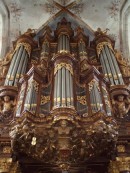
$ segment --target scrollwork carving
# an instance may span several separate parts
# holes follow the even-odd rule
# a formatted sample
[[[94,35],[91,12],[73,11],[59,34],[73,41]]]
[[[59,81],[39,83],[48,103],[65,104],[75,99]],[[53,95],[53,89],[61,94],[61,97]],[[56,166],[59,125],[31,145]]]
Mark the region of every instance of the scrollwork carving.
[[[5,57],[1,60],[0,61],[0,76],[1,78],[5,77],[5,76],[7,73],[9,64],[10,64],[13,54],[13,50],[12,50],[8,52]]]
[[[71,65],[66,63],[59,63],[61,64],[57,64],[54,70],[54,74],[56,74],[58,70],[62,68],[63,67],[65,67],[73,76],[73,69]]]
[[[43,96],[42,94],[41,99],[41,105],[43,105],[49,102],[50,100],[50,96]]]
[[[15,50],[16,51],[19,47],[23,45],[25,50],[26,50],[30,58],[31,50],[31,45],[25,42],[19,42],[16,47]]]
[[[128,61],[122,56],[121,52],[120,52],[116,50],[115,51],[115,55],[120,68],[123,76],[126,77],[130,77],[130,65]]]
[[[87,103],[86,99],[86,95],[84,96],[77,96],[77,101],[83,105],[86,105]]]
[[[106,45],[113,51],[112,45],[108,42],[102,42],[98,44],[97,47],[97,52],[98,56],[99,56],[104,46]]]
[[[104,145],[109,148],[111,146],[109,142],[110,141],[116,140],[117,131],[116,126],[112,119],[107,120],[103,121],[100,116],[104,116],[98,114],[95,119],[91,118],[91,125],[87,126],[79,126],[78,122],[73,122],[69,120],[63,119],[58,120],[53,122],[52,126],[46,127],[42,127],[42,131],[38,126],[26,119],[21,123],[17,124],[11,130],[10,137],[11,135],[12,147],[16,154],[17,153],[21,152],[28,155],[33,158],[47,163],[49,162],[59,164],[59,167],[63,162],[63,164],[67,162],[72,163],[77,163],[80,159],[80,161],[84,161],[88,158],[92,157],[100,153],[104,150]],[[86,119],[90,117],[85,117]]]

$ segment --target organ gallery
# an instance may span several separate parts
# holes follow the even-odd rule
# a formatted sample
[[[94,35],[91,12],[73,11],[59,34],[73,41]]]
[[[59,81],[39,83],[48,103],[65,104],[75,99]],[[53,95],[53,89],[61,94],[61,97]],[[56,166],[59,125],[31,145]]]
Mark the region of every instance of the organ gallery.
[[[30,28],[13,42],[13,47],[6,55],[1,62],[0,71],[1,69],[0,84],[0,127],[1,131],[0,142],[0,172],[15,173],[63,173],[67,172],[78,173],[130,173],[130,85],[130,67],[128,62],[118,50],[115,50],[115,42],[108,36],[108,32],[99,28],[94,33],[86,34],[85,29],[79,26],[75,27],[67,18],[63,17],[55,24],[57,28],[53,29],[49,26],[44,27],[41,31],[37,32]]]

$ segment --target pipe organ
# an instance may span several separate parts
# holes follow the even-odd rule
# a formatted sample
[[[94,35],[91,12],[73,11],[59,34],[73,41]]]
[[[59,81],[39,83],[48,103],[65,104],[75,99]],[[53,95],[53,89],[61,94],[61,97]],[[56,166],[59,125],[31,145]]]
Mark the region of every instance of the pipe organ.
[[[18,38],[15,43],[11,61],[6,67],[7,70],[1,69],[8,72],[1,78],[0,93],[0,129],[6,126],[8,130],[7,134],[1,134],[0,139],[0,149],[7,165],[9,165],[8,170],[0,166],[0,172],[7,172],[26,173],[59,172],[104,173],[102,172],[117,173],[125,172],[127,168],[120,165],[123,163],[130,167],[129,160],[130,155],[128,150],[130,146],[129,142],[130,104],[130,94],[129,83],[130,75],[122,73],[121,57],[118,56],[114,49],[114,41],[104,32],[100,28],[92,34],[94,38],[91,42],[88,35],[85,34],[84,29],[79,27],[76,30],[66,18],[58,22],[55,31],[51,31],[51,28],[47,27],[37,33],[30,29]],[[130,69],[125,66],[125,72]],[[130,169],[126,171],[130,172]]]

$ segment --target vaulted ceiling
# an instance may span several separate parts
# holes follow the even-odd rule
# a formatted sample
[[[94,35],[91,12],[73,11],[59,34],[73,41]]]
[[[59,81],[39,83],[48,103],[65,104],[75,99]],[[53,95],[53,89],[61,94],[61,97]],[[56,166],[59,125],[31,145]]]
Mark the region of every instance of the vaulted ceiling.
[[[120,13],[121,9],[125,2],[125,0],[54,0],[56,1],[50,0],[1,0],[5,6],[8,13],[8,26],[4,28],[4,30],[2,33],[0,28],[0,35],[4,36],[3,37],[2,40],[7,40],[7,36],[8,37],[10,46],[12,41],[16,40],[16,39],[20,34],[25,32],[28,28],[36,29],[37,32],[42,26],[43,26],[50,23],[52,19],[56,20],[57,22],[59,16],[64,14],[65,15],[72,21],[72,19],[76,19],[80,26],[84,28],[87,27],[91,32],[95,31],[98,27],[102,28],[103,30],[107,28],[110,30],[109,33],[116,41],[116,47],[120,48],[119,47],[120,31]],[[4,20],[0,20],[0,27],[2,27],[2,29],[4,24],[3,25]],[[8,30],[9,35],[3,33],[8,29]]]

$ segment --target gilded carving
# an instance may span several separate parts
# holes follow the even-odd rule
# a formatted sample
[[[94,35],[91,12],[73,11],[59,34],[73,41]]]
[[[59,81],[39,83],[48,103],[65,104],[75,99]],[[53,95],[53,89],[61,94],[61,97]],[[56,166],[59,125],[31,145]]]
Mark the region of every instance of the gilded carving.
[[[12,50],[8,52],[5,57],[1,60],[0,61],[0,76],[1,78],[5,77],[6,73],[7,75],[8,67],[12,59],[13,55],[13,50]]]
[[[37,67],[40,72],[42,72],[43,75],[46,75],[47,71],[47,61],[46,63],[45,59],[41,59],[40,63]]]
[[[4,96],[3,108],[2,112],[5,113],[10,111],[13,110],[13,109],[16,104],[15,102],[10,99],[10,96]]]
[[[61,119],[55,121],[47,127],[43,125],[41,129],[37,125],[33,123],[29,120],[25,119],[20,123],[13,127],[10,134],[12,143],[12,149],[17,153],[21,152],[26,154],[33,158],[47,163],[49,158],[49,163],[56,163],[60,168],[61,163],[78,163],[79,159],[83,161],[87,158],[103,152],[104,148],[103,147],[104,145],[110,149],[110,145],[109,140],[101,140],[104,139],[110,139],[110,141],[116,140],[117,132],[116,126],[112,119],[106,119],[104,122],[98,114],[94,119],[89,117],[85,117],[86,119],[88,118],[91,125],[87,125],[86,127],[83,123],[81,128],[77,121],[73,120]],[[99,136],[101,137],[99,140]],[[111,126],[108,125],[111,124]]]
[[[125,114],[126,116],[130,110],[130,101],[129,96],[125,96],[121,94],[117,96],[113,99],[112,103],[113,107],[113,109],[114,113],[117,118],[124,118]]]
[[[27,52],[30,58],[31,50],[31,45],[25,42],[20,42],[22,43],[19,42],[16,47],[15,50],[15,51],[19,49],[18,48],[21,46],[24,46],[24,48]]]
[[[118,70],[114,57],[110,61],[108,56],[109,68],[104,62],[100,64],[95,54],[96,47],[99,58],[106,46],[113,52],[113,48],[107,35],[107,30],[103,31],[99,28],[95,33],[96,38],[93,41],[86,36],[71,30],[71,24],[65,21],[57,27],[59,31],[54,31],[52,35],[44,27],[41,32],[37,32],[38,41],[35,46],[33,38],[35,34],[31,29],[27,30],[18,40],[14,53],[20,49],[19,55],[24,56],[19,46],[23,47],[25,54],[31,56],[28,62],[18,58],[16,63],[17,69],[13,68],[9,68],[12,72],[6,77],[11,80],[20,78],[20,72],[25,72],[19,81],[17,87],[19,93],[15,104],[14,96],[8,88],[13,88],[13,81],[7,82],[6,90],[3,95],[3,89],[0,90],[0,140],[9,140],[6,145],[0,143],[2,155],[9,156],[12,154],[13,162],[18,160],[23,172],[30,172],[26,169],[31,168],[31,172],[59,172],[59,168],[64,172],[107,172],[106,168],[110,158],[116,159],[110,162],[109,173],[118,173],[124,170],[129,170],[130,159],[122,158],[115,158],[115,153],[119,156],[124,156],[129,148],[129,133],[125,134],[126,137],[118,135],[118,126],[119,128],[119,133],[127,132],[129,128],[129,116],[125,119],[118,119],[130,114],[130,97],[122,94],[126,92],[118,89],[121,85],[117,86],[116,90],[109,89],[109,83],[102,73],[104,72],[107,77],[115,79],[120,77],[121,73],[115,75],[111,73]],[[12,162],[0,161],[0,172],[18,173],[18,163],[13,165]],[[127,64],[119,54],[116,54],[117,60],[124,76],[129,77],[129,69]],[[58,35],[67,33],[71,36],[68,43],[63,41],[65,43],[64,47],[72,51],[62,50],[57,52],[57,48],[62,47],[61,43],[58,40]],[[15,61],[15,57],[12,53],[0,63],[3,77],[7,72],[9,64],[13,56]],[[77,49],[80,38],[83,38],[85,44],[81,52]],[[111,108],[109,97],[110,93],[113,97],[113,109]],[[18,66],[18,61],[28,65],[26,70],[23,65]],[[96,66],[96,71],[94,68],[90,69],[92,64]],[[125,129],[122,129],[124,121],[126,124]],[[126,142],[120,145],[120,139]],[[106,66],[106,71],[101,65],[103,64]],[[7,117],[7,121],[3,121],[3,117]],[[7,124],[8,130],[3,131]],[[7,171],[11,163],[11,169]],[[32,170],[33,166],[38,170]],[[115,121],[113,114],[117,117]],[[16,105],[16,111],[13,110]],[[12,117],[9,120],[8,115]],[[113,95],[115,90],[116,96]],[[11,149],[10,146],[10,138],[11,140]],[[88,52],[82,51],[86,49]],[[72,5],[76,2],[71,2]],[[86,102],[90,100],[90,103]],[[107,40],[102,42],[102,40]]]
[[[2,121],[7,120],[7,119],[12,117],[15,105],[16,105],[16,102],[9,97],[11,96],[6,95],[8,96],[4,96],[3,98],[0,98],[0,121]]]
[[[90,81],[88,85],[89,85],[89,92],[90,92],[95,84],[96,84],[96,87],[97,85],[99,92],[100,90],[99,85],[97,81],[94,79]]]
[[[38,92],[39,84],[36,80],[33,79],[29,81],[29,83],[27,91],[29,92],[32,87],[34,87],[35,91]]]
[[[11,167],[10,165],[9,173],[21,173],[20,167],[18,162],[12,162]]]
[[[86,99],[86,95],[84,96],[77,96],[77,101],[83,105],[86,105],[87,103]]]
[[[12,159],[10,158],[0,158],[0,171],[3,172],[9,172],[12,162]]]
[[[109,167],[108,170],[109,173],[120,173],[118,167],[117,162],[115,161],[110,161]]]
[[[130,63],[122,56],[121,52],[120,52],[116,50],[115,51],[115,56],[119,65],[120,68],[123,76],[126,77],[130,77]]]
[[[45,96],[41,95],[41,105],[43,105],[49,102],[50,100],[50,96]]]
[[[91,66],[88,64],[87,60],[83,60],[81,63],[81,72],[86,71],[84,70],[89,70]]]
[[[63,54],[69,54],[71,52],[67,50],[61,50],[59,51],[58,52],[58,53]]]
[[[100,55],[102,50],[103,50],[104,46],[106,45],[113,51],[112,45],[108,42],[102,42],[98,44],[96,48],[97,50],[98,58],[99,56]]]
[[[120,172],[125,171],[130,171],[130,157],[129,157],[121,156],[123,157],[118,157],[116,158],[118,166],[118,168]]]
[[[64,67],[73,75],[73,69],[71,65],[66,63],[59,63],[61,64],[57,64],[55,67],[54,72],[55,75],[57,72],[57,71]]]
[[[123,153],[126,151],[125,146],[123,145],[118,145],[117,147],[117,151]]]

